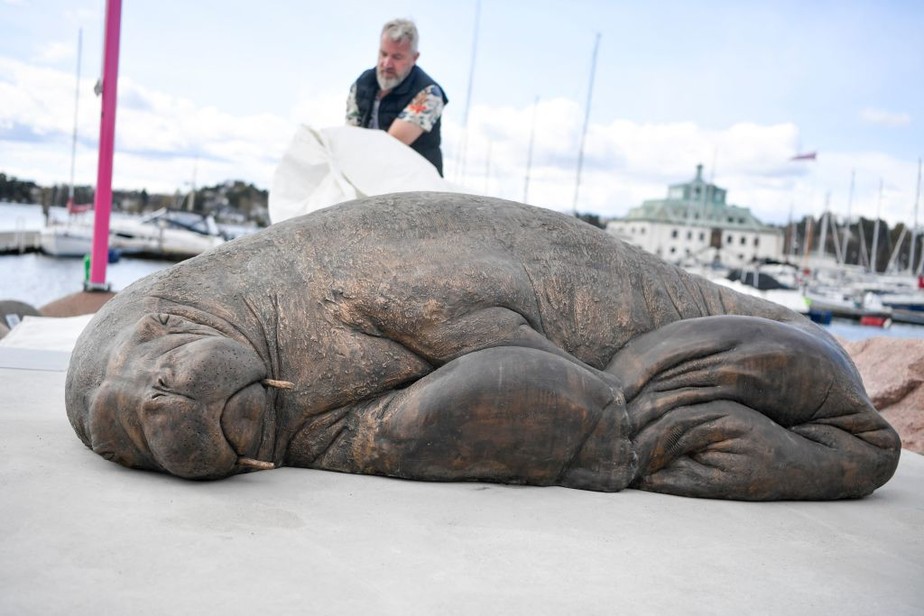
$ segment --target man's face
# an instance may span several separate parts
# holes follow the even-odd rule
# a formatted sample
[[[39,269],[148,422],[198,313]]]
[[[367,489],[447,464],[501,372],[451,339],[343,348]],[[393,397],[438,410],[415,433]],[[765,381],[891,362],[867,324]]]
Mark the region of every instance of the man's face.
[[[379,85],[382,90],[391,90],[404,80],[416,63],[419,53],[411,50],[409,41],[403,40],[398,42],[394,41],[387,35],[382,35],[376,73]]]

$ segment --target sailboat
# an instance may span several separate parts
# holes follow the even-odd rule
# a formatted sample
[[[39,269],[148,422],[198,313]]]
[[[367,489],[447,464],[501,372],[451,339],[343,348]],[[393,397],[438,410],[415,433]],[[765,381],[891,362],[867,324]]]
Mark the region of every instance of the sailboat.
[[[226,239],[212,216],[193,212],[162,209],[143,217],[126,217],[110,220],[107,262],[114,263],[124,254],[133,256],[177,260],[189,258],[223,243]],[[48,219],[40,234],[40,245],[43,253],[56,257],[84,257],[91,253],[94,229],[94,221],[91,215],[92,205],[76,204],[74,198],[74,174],[77,136],[82,32],[78,36],[77,88],[71,158],[71,171],[67,205],[68,218],[63,221]],[[193,188],[190,194],[190,208],[196,188],[193,179]]]
[[[68,217],[66,221],[55,220],[49,215],[46,219],[46,224],[40,234],[40,245],[43,253],[58,257],[82,257],[90,252],[92,240],[92,221],[85,221],[83,215],[93,208],[90,204],[76,204],[74,198],[76,149],[78,130],[80,78],[82,47],[82,30],[79,30],[76,75],[74,122],[72,137],[70,179],[68,190],[67,209]]]
[[[70,179],[68,190],[67,211],[69,215],[81,214],[92,209],[92,203],[84,204],[76,204],[74,199],[75,191],[75,170],[77,138],[78,134],[79,106],[80,78],[82,43],[82,30],[79,30],[78,37],[78,47],[76,77],[74,121],[72,136]]]

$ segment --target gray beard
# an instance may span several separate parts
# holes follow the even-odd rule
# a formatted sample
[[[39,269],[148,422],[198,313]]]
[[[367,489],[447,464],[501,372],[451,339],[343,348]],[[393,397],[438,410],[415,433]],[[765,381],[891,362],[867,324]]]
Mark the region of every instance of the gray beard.
[[[408,75],[400,76],[400,75],[394,78],[386,78],[376,69],[376,79],[381,90],[385,91],[389,91],[401,83]]]

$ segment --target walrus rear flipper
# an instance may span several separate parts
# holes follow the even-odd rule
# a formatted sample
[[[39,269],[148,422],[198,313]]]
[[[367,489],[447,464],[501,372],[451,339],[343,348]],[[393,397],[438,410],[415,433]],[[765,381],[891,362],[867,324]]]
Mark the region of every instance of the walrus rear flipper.
[[[816,337],[803,328],[755,317],[723,316],[679,321],[635,339],[613,359],[608,369],[624,383],[635,448],[639,457],[639,473],[631,487],[688,496],[750,500],[855,498],[869,494],[892,477],[898,462],[901,444],[896,433],[871,405],[857,372],[841,348],[820,334]]]

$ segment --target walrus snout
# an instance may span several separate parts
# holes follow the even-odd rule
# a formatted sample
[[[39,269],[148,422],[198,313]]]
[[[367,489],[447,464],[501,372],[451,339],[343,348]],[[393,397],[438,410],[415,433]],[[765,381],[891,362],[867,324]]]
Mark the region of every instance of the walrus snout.
[[[239,464],[239,459],[256,460],[272,452],[261,446],[267,441],[272,441],[272,431],[267,424],[268,393],[262,383],[266,376],[265,367],[254,352],[236,341],[217,336],[206,336],[164,354],[157,371],[169,377],[162,387],[156,385],[153,390],[164,395],[153,397],[145,407],[142,421],[153,455],[166,471],[181,477],[193,479],[221,478],[254,467]]]
[[[209,328],[173,316],[141,319],[130,336],[114,350],[103,381],[90,404],[89,446],[100,455],[124,465],[162,471],[189,479],[215,479],[242,472],[273,467],[274,444],[275,423],[266,367],[254,350]],[[285,382],[273,381],[272,387],[285,387]]]

